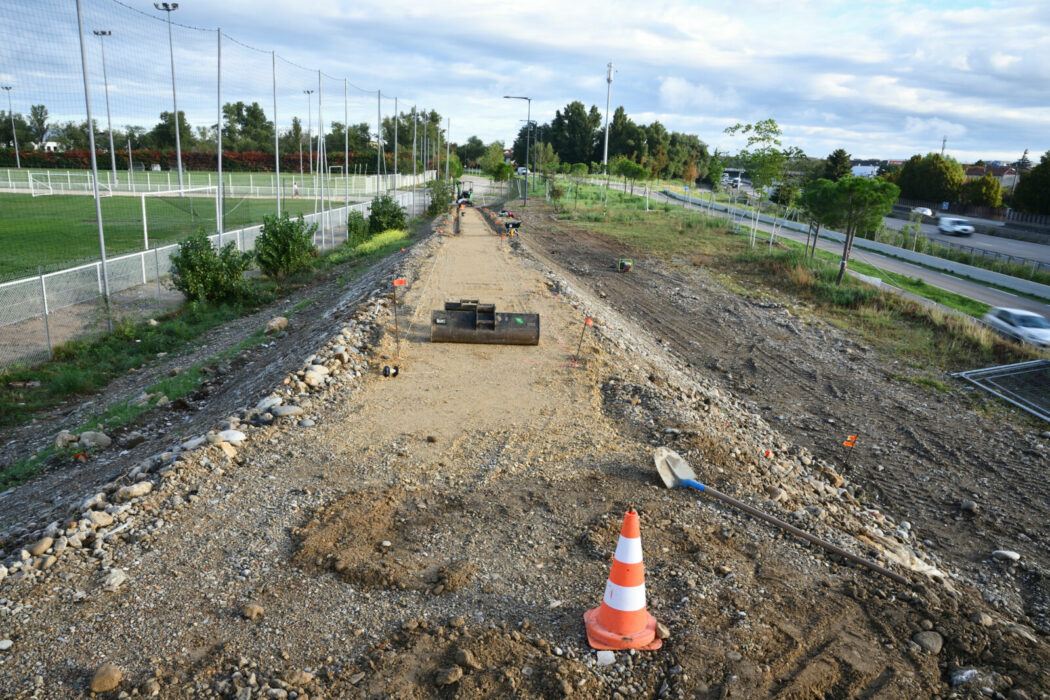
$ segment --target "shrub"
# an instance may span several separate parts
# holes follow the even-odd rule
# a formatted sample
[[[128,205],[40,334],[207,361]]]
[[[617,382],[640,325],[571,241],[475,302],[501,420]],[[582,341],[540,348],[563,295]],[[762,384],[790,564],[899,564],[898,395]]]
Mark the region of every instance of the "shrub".
[[[172,272],[172,282],[175,288],[192,300],[213,302],[234,299],[244,294],[248,286],[242,275],[251,264],[251,255],[237,250],[232,241],[217,252],[201,228],[195,233],[180,242],[177,251],[171,256]]]
[[[427,216],[437,216],[445,212],[448,208],[453,198],[453,187],[452,182],[438,178],[430,182],[427,186],[430,196],[430,202],[425,212]]]
[[[354,210],[349,213],[347,221],[347,245],[355,246],[366,241],[369,235],[369,223],[362,212]]]
[[[279,216],[265,216],[262,233],[256,241],[256,257],[262,270],[271,278],[283,278],[308,266],[312,257],[316,256],[316,248],[311,241],[317,228],[317,223],[307,226],[301,213],[295,220],[289,218],[286,213]]]
[[[369,231],[373,234],[392,229],[404,229],[406,221],[404,211],[396,201],[390,195],[383,195],[372,199],[371,210],[369,217]]]

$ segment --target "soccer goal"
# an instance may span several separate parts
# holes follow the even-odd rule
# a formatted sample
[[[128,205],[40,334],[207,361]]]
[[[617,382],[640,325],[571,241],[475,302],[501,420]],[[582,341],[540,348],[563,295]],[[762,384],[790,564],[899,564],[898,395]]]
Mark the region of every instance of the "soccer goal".
[[[31,195],[35,197],[56,194],[82,194],[93,195],[94,189],[94,179],[91,172],[53,171],[29,172],[29,183]],[[108,180],[99,179],[98,188],[100,196],[113,196],[112,187]]]
[[[144,246],[148,249],[151,236],[155,241],[168,240],[177,240],[202,228],[209,234],[217,232],[216,201],[217,186],[200,186],[178,190],[140,193]]]
[[[51,183],[50,177],[50,173],[46,172],[39,173],[37,172],[28,172],[28,180],[31,196],[36,197],[50,195],[54,193]]]

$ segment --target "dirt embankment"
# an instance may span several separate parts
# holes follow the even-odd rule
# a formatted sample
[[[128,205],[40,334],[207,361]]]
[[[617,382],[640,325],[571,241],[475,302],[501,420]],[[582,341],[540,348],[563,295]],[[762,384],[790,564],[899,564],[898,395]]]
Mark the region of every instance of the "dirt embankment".
[[[0,619],[0,693],[14,697],[83,697],[104,661],[120,669],[112,691],[171,697],[845,697],[999,696],[1046,698],[1050,654],[1036,604],[1043,556],[1021,540],[1019,562],[972,560],[932,527],[944,513],[932,493],[953,492],[984,462],[928,463],[926,469],[954,468],[952,480],[917,487],[908,509],[896,510],[885,481],[907,477],[907,434],[880,436],[884,460],[862,454],[848,473],[840,473],[823,426],[844,430],[862,414],[827,414],[837,400],[875,415],[908,403],[907,387],[895,389],[872,352],[848,336],[782,307],[738,298],[703,272],[639,260],[628,276],[608,269],[621,251],[603,240],[527,215],[523,240],[499,238],[480,212],[467,211],[460,236],[432,236],[351,289],[326,292],[302,330],[276,340],[281,355],[228,366],[201,420],[173,433],[151,432],[147,451],[106,458],[117,481],[88,481],[74,498],[75,474],[51,474],[23,489],[33,493],[63,483],[47,504],[16,491],[17,524],[5,530]],[[581,614],[600,603],[623,513],[632,506],[641,513],[649,608],[669,633],[660,652],[617,652],[609,665],[586,644]],[[650,455],[658,444],[678,450],[714,486],[911,577],[910,588],[842,563],[760,522],[687,491],[667,491],[656,478]],[[498,310],[541,313],[542,335],[539,347],[429,344],[429,313],[445,301],[464,298],[495,302]],[[977,506],[943,530],[984,527],[1007,494],[983,488]],[[942,439],[934,413],[912,409],[907,422],[917,444]],[[1033,484],[1023,513],[998,520],[1002,528],[1018,527],[1046,514]],[[392,275],[410,280],[399,306],[400,349],[393,335]],[[872,383],[844,389],[834,380],[850,369]],[[842,395],[819,397],[809,372]],[[1024,432],[1013,450],[1037,450]],[[950,404],[965,423],[971,409]],[[572,363],[582,331],[582,363]],[[941,568],[947,579],[916,573]]]

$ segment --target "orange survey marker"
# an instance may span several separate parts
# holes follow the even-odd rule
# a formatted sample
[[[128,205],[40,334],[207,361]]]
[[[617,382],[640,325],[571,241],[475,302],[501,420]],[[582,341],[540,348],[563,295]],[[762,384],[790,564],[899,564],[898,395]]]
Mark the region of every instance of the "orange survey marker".
[[[661,647],[663,641],[656,636],[657,622],[647,611],[639,517],[635,509],[626,512],[601,606],[583,613],[589,643],[592,648],[604,650],[619,650],[630,649],[655,650]]]
[[[848,448],[848,451],[842,465],[843,471],[847,465],[857,440],[857,435],[849,435],[845,441],[843,442],[843,446]]]

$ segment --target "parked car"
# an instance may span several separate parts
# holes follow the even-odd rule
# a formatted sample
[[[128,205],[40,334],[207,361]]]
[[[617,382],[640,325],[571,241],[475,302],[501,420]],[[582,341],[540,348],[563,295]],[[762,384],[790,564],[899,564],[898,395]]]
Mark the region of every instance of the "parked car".
[[[911,213],[920,215],[924,217],[933,217],[933,213],[931,209],[927,207],[914,207],[911,209]]]
[[[996,307],[987,313],[983,320],[997,332],[1004,337],[1024,343],[1029,343],[1043,347],[1050,347],[1050,323],[1043,316],[1026,310],[1001,307]]]
[[[966,219],[950,217],[940,217],[938,224],[939,231],[948,235],[972,235],[975,230],[972,224]]]
[[[524,167],[525,166],[521,166],[517,168],[516,173],[518,175],[526,175],[531,174],[528,168]]]

